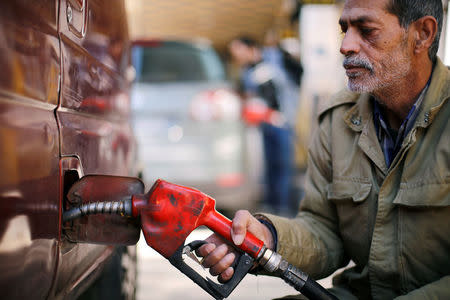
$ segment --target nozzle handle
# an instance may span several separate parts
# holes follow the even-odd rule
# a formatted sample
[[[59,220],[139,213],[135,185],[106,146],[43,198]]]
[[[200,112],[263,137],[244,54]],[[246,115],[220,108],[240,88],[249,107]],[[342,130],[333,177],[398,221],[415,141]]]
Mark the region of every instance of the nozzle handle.
[[[233,243],[231,236],[232,221],[227,218],[215,210],[211,210],[205,219],[205,225],[213,231],[221,236],[227,240]],[[243,243],[237,247],[252,257],[252,258],[257,259],[260,254],[264,246],[263,242],[252,234],[247,232],[245,237]]]
[[[200,274],[195,271],[192,267],[186,264],[182,256],[182,253],[194,251],[207,242],[203,241],[193,241],[187,245],[179,248],[177,250],[172,256],[168,258],[171,264],[174,266],[187,276],[203,289],[216,299],[220,300],[229,296],[245,276],[253,265],[254,259],[245,253],[240,256],[239,257],[235,266],[235,271],[232,278],[225,283],[219,284],[209,278],[205,278]]]
[[[227,240],[233,242],[231,236],[232,221],[215,210],[215,200],[209,196],[199,191],[194,189],[173,184],[163,180],[158,179],[147,194],[143,195],[132,195],[132,215],[135,217],[140,217],[142,229],[148,245],[149,245],[165,257],[168,258],[184,243],[189,234],[198,227],[204,225]],[[253,258],[257,258],[264,246],[263,242],[248,232],[243,242],[238,248]],[[164,239],[164,243],[160,242]]]

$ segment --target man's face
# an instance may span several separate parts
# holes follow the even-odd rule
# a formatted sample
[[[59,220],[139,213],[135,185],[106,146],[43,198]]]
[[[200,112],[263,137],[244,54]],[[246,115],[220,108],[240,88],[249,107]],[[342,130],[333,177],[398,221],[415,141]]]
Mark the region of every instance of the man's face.
[[[397,17],[387,12],[386,7],[387,0],[347,0],[341,17],[339,21],[344,36],[340,51],[345,57],[343,64],[349,80],[348,85],[349,89],[356,92],[365,92],[374,93],[381,92],[405,79],[411,68],[412,49],[408,40],[407,30],[401,27]]]
[[[229,46],[229,50],[231,55],[233,59],[238,65],[243,66],[244,66],[252,62],[252,49],[243,43],[238,40],[233,40]]]

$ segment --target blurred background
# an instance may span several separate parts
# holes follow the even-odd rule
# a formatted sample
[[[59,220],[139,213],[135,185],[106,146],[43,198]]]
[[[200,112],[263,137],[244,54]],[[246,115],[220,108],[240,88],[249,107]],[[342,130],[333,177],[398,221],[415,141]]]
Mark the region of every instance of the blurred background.
[[[136,77],[132,91],[133,126],[138,140],[140,174],[147,185],[151,185],[155,179],[160,178],[197,188],[214,197],[219,210],[230,216],[236,209],[246,208],[253,211],[261,209],[264,180],[264,154],[261,133],[257,126],[249,126],[241,117],[243,101],[239,94],[240,69],[231,59],[227,46],[233,39],[243,35],[251,37],[264,46],[278,45],[302,63],[303,71],[297,97],[296,120],[294,126],[294,171],[290,206],[295,210],[301,197],[303,175],[306,165],[308,139],[314,127],[314,117],[319,105],[346,84],[339,48],[341,38],[340,29],[336,24],[344,1],[322,0],[256,0],[250,1],[228,0],[126,0],[129,26],[133,47],[132,58]],[[440,56],[448,62],[450,47],[445,45],[449,39],[441,38]]]
[[[151,185],[157,177],[199,189],[215,198],[218,210],[231,217],[237,209],[263,210],[264,176],[264,148],[260,129],[242,119],[243,99],[239,91],[240,68],[230,58],[228,46],[233,39],[243,35],[251,37],[265,47],[276,45],[291,54],[303,67],[297,98],[297,117],[294,126],[294,163],[293,190],[290,205],[295,212],[301,199],[309,136],[314,129],[316,112],[321,103],[347,84],[339,51],[341,35],[338,23],[343,1],[323,0],[177,0],[126,0],[130,32],[133,43],[132,55],[135,77],[132,92],[133,125],[137,137],[141,175],[147,186]],[[138,250],[138,299],[191,299],[209,299],[198,288],[146,245],[142,238]],[[260,277],[256,280],[250,274],[230,299],[267,299],[293,292],[275,279]],[[439,55],[447,65],[450,59],[450,40],[447,36],[448,29],[445,24]],[[328,287],[331,281],[327,279],[321,282]]]
[[[131,0],[126,2],[128,11],[131,36],[134,41],[133,62],[136,72],[136,79],[132,94],[134,126],[138,141],[139,159],[144,181],[150,185],[157,177],[199,189],[216,198],[218,210],[230,215],[237,209],[259,210],[263,188],[264,157],[261,134],[256,126],[247,126],[241,117],[243,101],[238,92],[239,68],[232,63],[227,48],[232,39],[242,35],[250,36],[262,44],[269,32],[274,32],[277,37],[276,43],[284,42],[292,53],[299,58],[298,19],[300,2],[280,0],[260,1],[151,1]]]
[[[301,115],[294,134],[295,156],[290,204],[295,212],[302,189],[302,178],[305,167],[307,145],[313,117],[319,101],[326,98],[345,84],[338,53],[339,31],[336,25],[340,7],[332,1],[263,0],[247,1],[230,0],[220,1],[197,1],[127,0],[126,5],[129,17],[130,34],[133,41],[133,63],[136,73],[132,94],[133,123],[138,142],[139,162],[143,180],[149,185],[159,178],[198,188],[216,199],[218,209],[229,216],[237,209],[249,209],[253,211],[262,209],[262,195],[264,191],[264,153],[262,137],[258,126],[249,126],[241,117],[243,101],[239,94],[240,69],[231,59],[227,46],[233,39],[243,35],[253,38],[263,46],[279,45],[302,63],[304,71],[300,88],[294,100]]]

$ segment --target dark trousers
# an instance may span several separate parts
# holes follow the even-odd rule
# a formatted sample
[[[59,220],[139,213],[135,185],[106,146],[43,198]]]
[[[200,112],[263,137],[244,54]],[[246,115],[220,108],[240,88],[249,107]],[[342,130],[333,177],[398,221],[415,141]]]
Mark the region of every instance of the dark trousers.
[[[264,204],[274,213],[285,215],[290,213],[290,194],[293,177],[293,135],[291,130],[286,127],[277,127],[266,123],[262,123],[261,127],[263,138],[265,165],[265,185]]]

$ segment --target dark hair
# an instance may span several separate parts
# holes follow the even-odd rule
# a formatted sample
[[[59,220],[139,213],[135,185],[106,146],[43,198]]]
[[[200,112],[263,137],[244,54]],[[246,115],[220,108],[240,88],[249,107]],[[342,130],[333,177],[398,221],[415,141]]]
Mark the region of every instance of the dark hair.
[[[436,56],[439,46],[439,41],[443,24],[443,9],[442,0],[389,0],[387,7],[387,11],[397,16],[400,24],[404,28],[408,28],[411,23],[425,16],[431,16],[435,18],[438,24],[438,28],[436,36],[428,51],[429,58],[434,62],[436,58]]]

